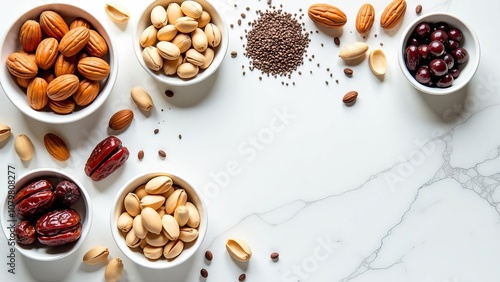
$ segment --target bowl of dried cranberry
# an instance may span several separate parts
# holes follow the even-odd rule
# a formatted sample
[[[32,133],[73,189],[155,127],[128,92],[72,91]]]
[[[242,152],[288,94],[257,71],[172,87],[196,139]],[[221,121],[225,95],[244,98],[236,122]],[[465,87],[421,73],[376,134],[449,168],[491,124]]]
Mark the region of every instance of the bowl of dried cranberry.
[[[74,177],[64,171],[50,168],[43,168],[30,171],[16,179],[8,177],[8,192],[0,215],[3,231],[10,245],[23,255],[37,261],[52,261],[62,259],[75,252],[82,244],[90,229],[92,217],[92,211],[89,196],[82,184]]]
[[[470,26],[453,14],[442,12],[435,12],[419,17],[407,26],[400,40],[398,58],[401,71],[413,87],[422,92],[435,95],[446,95],[457,91],[467,85],[476,72],[480,61],[480,46],[478,38]]]

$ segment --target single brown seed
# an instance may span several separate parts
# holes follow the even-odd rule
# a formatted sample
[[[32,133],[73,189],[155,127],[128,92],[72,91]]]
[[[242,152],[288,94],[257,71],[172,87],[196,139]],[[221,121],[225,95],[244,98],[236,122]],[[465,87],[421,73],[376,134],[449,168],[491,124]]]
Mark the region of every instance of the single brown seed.
[[[273,252],[272,254],[271,252],[270,258],[274,261],[278,260],[279,256],[279,253],[277,252]]]
[[[422,11],[422,4],[421,6],[420,4],[416,6],[415,10],[416,14],[420,14]]]
[[[205,257],[207,260],[208,261],[212,261],[213,259],[213,255],[211,251],[207,250],[205,253]]]
[[[339,37],[335,37],[334,39],[334,43],[338,46],[340,45],[340,41]]]
[[[203,278],[207,278],[208,276],[208,271],[204,268],[203,267],[200,271],[200,274]]]
[[[246,10],[249,11],[250,9],[250,7],[246,7]]]
[[[357,98],[358,94],[358,92],[356,91],[348,91],[344,96],[342,100],[347,106],[350,106],[354,104]]]
[[[159,131],[159,129],[154,129],[154,134],[157,134]]]
[[[232,51],[231,53],[231,57],[233,58],[237,57],[237,52],[236,51]]]
[[[166,90],[165,93],[166,96],[169,97],[173,97],[174,96],[174,92],[170,90]]]
[[[165,151],[161,150],[160,151],[159,149],[158,154],[161,158],[165,158],[166,156],[166,155]]]
[[[180,133],[178,137],[180,139],[182,139],[182,135]]]
[[[244,18],[242,19],[246,18],[246,14],[245,13],[241,13],[241,18]]]
[[[237,21],[238,25],[241,25],[241,21],[242,23],[241,19],[237,19],[239,20]]]
[[[232,24],[230,24],[230,27],[233,28],[235,26]]]
[[[238,278],[238,281],[241,282],[245,281],[246,279],[246,274],[242,273],[244,274],[240,274]]]
[[[344,68],[344,73],[348,76],[352,76],[353,74],[353,70],[349,68]]]
[[[141,149],[138,153],[138,159],[141,160],[144,158],[144,151],[142,150]]]

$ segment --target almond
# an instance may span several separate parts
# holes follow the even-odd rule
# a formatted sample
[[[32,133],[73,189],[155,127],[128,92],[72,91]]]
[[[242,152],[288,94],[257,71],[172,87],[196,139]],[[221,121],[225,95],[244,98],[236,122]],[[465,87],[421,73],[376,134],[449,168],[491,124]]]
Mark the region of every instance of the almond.
[[[78,27],[85,27],[89,29],[91,28],[91,24],[86,19],[79,17],[75,19],[70,23],[69,29],[72,29]]]
[[[110,67],[108,63],[104,60],[100,58],[91,56],[93,57],[87,57],[80,60],[77,65],[77,68],[81,75],[90,80],[99,81],[104,79],[108,76],[110,71]]]
[[[59,50],[63,55],[68,57],[73,56],[79,53],[87,44],[90,38],[90,30],[85,27],[81,26],[72,29],[67,32],[60,41],[59,46]]]
[[[100,89],[100,86],[98,82],[93,80],[83,79],[79,84],[77,91],[73,94],[73,99],[78,106],[86,106],[93,102],[99,93]]]
[[[72,74],[65,74],[55,78],[49,83],[47,89],[47,94],[50,99],[55,101],[59,101],[67,99],[77,91],[79,83],[79,80],[77,76]]]
[[[36,76],[29,84],[27,88],[27,97],[28,103],[32,108],[36,110],[40,110],[44,108],[47,104],[49,99],[48,100],[47,91],[48,83],[42,78]]]
[[[56,77],[59,76],[66,74],[74,74],[76,70],[76,65],[77,61],[76,60],[76,56],[67,57],[62,54],[59,54],[54,65],[54,73]]]
[[[308,17],[316,23],[323,26],[330,28],[338,28],[344,26],[347,21],[347,17],[346,17],[345,13],[338,8],[332,5],[326,4],[314,4],[309,7],[308,12]]]
[[[37,75],[38,71],[38,67],[34,60],[30,58],[27,54],[18,52],[10,54],[7,58],[7,68],[10,73],[16,77],[24,79],[29,79],[33,78]]]
[[[40,14],[39,20],[41,28],[48,36],[53,37],[58,40],[61,40],[65,34],[69,31],[69,28],[65,21],[60,14],[54,11],[45,11]]]
[[[36,49],[35,56],[35,61],[39,68],[46,70],[52,67],[55,63],[58,56],[58,47],[59,45],[56,39],[52,37],[49,37],[42,40]]]
[[[90,35],[88,43],[85,46],[85,51],[92,56],[98,57],[102,57],[108,52],[108,48],[107,44],[105,40],[98,32],[94,30],[90,30]]]
[[[393,0],[384,10],[381,16],[380,20],[380,24],[382,28],[386,29],[390,29],[395,27],[403,18],[405,14],[406,10],[407,4],[405,0]]]
[[[70,156],[70,152],[65,142],[57,135],[53,133],[47,133],[44,137],[44,144],[46,149],[51,156],[55,159],[59,161],[64,161],[68,160]]]
[[[25,51],[30,52],[34,51],[42,40],[42,30],[39,23],[34,20],[28,20],[21,26],[20,33],[20,42],[22,47]]]
[[[60,114],[69,114],[73,112],[75,108],[75,102],[70,98],[67,99],[59,101],[49,100],[49,106],[55,113]]]
[[[349,106],[355,103],[356,99],[357,99],[358,93],[357,91],[349,91],[344,95],[342,100],[345,104]]]
[[[373,6],[371,4],[367,3],[363,5],[362,5],[358,12],[356,19],[356,28],[359,33],[364,34],[362,33],[367,33],[371,28],[374,22],[375,15],[375,11]]]
[[[134,115],[132,110],[128,109],[123,109],[113,114],[108,123],[110,129],[115,130],[121,130],[129,126],[132,121]]]

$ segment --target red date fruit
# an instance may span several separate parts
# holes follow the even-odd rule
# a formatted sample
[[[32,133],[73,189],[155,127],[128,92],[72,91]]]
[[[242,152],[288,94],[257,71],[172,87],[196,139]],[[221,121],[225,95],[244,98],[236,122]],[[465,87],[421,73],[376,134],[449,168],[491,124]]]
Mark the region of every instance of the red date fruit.
[[[42,244],[50,246],[57,246],[69,243],[78,240],[81,234],[81,218],[78,212],[72,209],[64,209],[60,210],[54,210],[47,213],[38,219],[35,228],[38,235],[38,239]]]
[[[57,184],[55,190],[55,194],[57,201],[58,201],[64,205],[69,206],[70,206],[76,203],[79,199],[81,195],[80,190],[76,184],[72,182],[67,180],[63,180]]]
[[[23,221],[18,222],[15,227],[16,242],[20,244],[27,245],[32,244],[36,239],[37,238],[35,228],[31,223],[31,222],[27,220],[23,220]]]
[[[25,198],[37,192],[48,190],[52,190],[52,185],[49,181],[45,180],[39,180],[29,184],[18,191],[15,195],[13,201],[15,205]]]
[[[84,170],[87,176],[88,176],[95,181],[100,181],[108,176],[123,165],[129,156],[129,152],[127,148],[122,146],[121,140],[114,136],[110,136],[103,140],[95,147],[87,161]]]
[[[25,198],[15,205],[14,210],[17,216],[21,219],[25,219],[35,215],[39,214],[48,210],[53,207],[55,200],[55,195],[52,190],[43,190],[45,191],[40,191],[33,194]]]

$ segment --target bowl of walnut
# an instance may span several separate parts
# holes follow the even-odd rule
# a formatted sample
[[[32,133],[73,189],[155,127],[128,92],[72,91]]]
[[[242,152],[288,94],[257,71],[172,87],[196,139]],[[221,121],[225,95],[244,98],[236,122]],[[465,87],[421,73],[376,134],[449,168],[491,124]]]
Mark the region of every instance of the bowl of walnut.
[[[29,117],[42,122],[54,124],[69,123],[85,118],[101,106],[109,95],[116,80],[117,72],[117,53],[105,28],[91,13],[73,5],[58,3],[38,6],[21,15],[7,30],[3,37],[0,54],[4,67],[0,68],[0,83],[6,95],[15,106]]]

